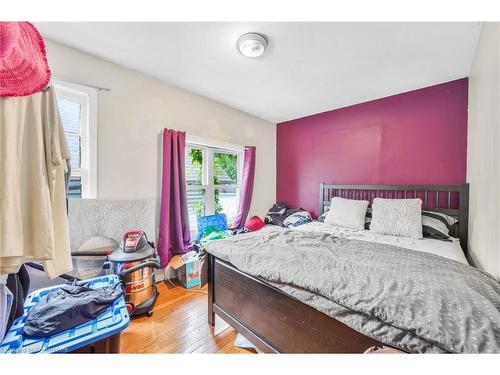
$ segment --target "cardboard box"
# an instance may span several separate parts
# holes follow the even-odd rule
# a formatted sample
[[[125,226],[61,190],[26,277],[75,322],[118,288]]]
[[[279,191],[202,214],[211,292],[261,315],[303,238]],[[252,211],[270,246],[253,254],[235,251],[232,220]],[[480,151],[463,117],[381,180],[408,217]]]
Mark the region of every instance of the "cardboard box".
[[[174,256],[167,267],[172,267],[175,271],[176,277],[181,284],[186,288],[190,288],[201,285],[201,263],[198,257],[196,252],[192,251],[181,256],[179,255]]]

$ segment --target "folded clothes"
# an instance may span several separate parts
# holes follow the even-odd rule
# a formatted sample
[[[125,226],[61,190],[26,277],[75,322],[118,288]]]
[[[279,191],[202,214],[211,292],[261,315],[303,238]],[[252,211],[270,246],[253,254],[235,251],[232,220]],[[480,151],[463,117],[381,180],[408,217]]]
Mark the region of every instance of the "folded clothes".
[[[124,294],[120,283],[102,288],[95,289],[74,283],[73,285],[66,285],[48,294],[41,299],[40,302],[29,311],[23,330],[25,335],[32,336],[46,337],[59,333],[96,318],[108,308],[119,297]]]

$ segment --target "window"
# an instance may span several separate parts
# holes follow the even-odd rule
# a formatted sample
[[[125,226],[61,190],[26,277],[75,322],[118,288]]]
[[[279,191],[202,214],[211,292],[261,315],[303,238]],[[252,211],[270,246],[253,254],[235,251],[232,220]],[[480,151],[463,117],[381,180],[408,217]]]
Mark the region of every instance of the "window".
[[[58,106],[65,133],[71,156],[71,173],[68,194],[70,198],[96,198],[97,194],[96,188],[97,184],[96,155],[96,117],[97,95],[95,90],[85,86],[64,82],[58,81],[54,83],[56,93]]]
[[[197,220],[199,216],[221,213],[225,213],[230,225],[236,217],[239,203],[239,192],[241,180],[243,147],[191,136],[188,136],[186,148],[186,176],[188,208],[191,233],[197,233]]]

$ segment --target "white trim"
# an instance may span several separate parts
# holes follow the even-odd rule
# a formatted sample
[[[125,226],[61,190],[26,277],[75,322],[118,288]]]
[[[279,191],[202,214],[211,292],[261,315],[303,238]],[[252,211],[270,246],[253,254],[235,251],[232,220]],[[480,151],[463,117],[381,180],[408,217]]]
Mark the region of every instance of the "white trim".
[[[213,168],[210,167],[213,165],[213,154],[212,150],[207,148],[204,157],[204,166],[206,173],[205,172],[206,179],[205,183],[207,188],[205,194],[205,210],[206,214],[210,215],[215,213],[215,190],[213,184]]]
[[[68,97],[79,102],[81,106],[81,115],[82,113],[80,134],[81,140],[81,166],[80,170],[82,182],[82,198],[87,199],[93,199],[97,198],[97,90],[83,85],[57,80],[53,80],[53,84],[57,95]]]
[[[82,198],[95,199],[98,197],[97,184],[97,137],[98,137],[97,130],[97,90],[93,89],[90,89],[91,93],[89,93],[89,105],[88,134],[87,132],[89,142],[87,143],[88,151],[88,164],[87,175],[88,177],[87,192],[82,191]]]
[[[198,136],[190,134],[186,134],[186,143],[202,146],[221,149],[225,151],[229,151],[242,152],[244,151],[244,146],[214,139]]]

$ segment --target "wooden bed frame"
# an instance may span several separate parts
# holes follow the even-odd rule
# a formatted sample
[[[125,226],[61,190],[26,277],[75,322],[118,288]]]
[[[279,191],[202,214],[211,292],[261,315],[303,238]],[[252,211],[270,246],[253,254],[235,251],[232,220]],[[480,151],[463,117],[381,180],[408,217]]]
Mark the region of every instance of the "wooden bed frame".
[[[371,346],[384,344],[351,328],[339,321],[307,305],[265,282],[248,274],[240,271],[230,264],[209,254],[208,261],[208,323],[214,326],[216,314],[257,346],[261,351],[271,353],[362,353]],[[462,248],[467,256],[468,211],[469,193],[469,184],[457,185],[394,186],[336,185],[320,184],[319,213],[323,213],[333,197],[337,196],[352,199],[373,201],[374,197],[391,198],[410,198],[419,197],[423,200],[422,209],[445,213],[458,219],[458,234]]]

